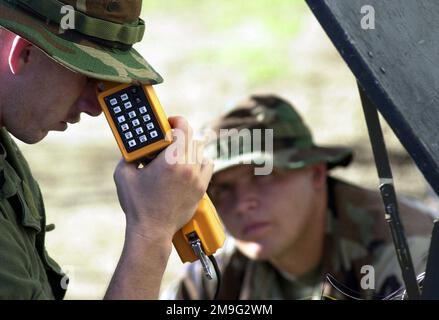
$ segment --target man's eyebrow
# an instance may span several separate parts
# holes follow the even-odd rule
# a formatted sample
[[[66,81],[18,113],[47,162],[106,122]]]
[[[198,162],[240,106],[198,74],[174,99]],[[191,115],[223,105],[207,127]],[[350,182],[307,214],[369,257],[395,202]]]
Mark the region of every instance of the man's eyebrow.
[[[209,184],[209,186],[219,186],[230,185],[233,184],[229,181],[231,180],[224,180],[212,179]]]

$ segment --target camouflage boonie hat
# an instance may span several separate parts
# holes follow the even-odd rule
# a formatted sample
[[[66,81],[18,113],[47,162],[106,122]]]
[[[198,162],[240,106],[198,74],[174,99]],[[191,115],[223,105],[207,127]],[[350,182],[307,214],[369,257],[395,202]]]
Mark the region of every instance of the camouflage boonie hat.
[[[162,78],[132,46],[143,38],[145,27],[143,20],[139,18],[142,4],[142,0],[0,0],[0,26],[20,36],[41,49],[49,56],[67,68],[92,78],[122,83],[155,84],[162,82]],[[74,28],[67,29],[74,23]]]
[[[215,164],[215,173],[233,166],[244,164],[262,165],[268,161],[272,162],[273,166],[290,169],[298,169],[314,163],[326,162],[329,169],[338,166],[346,166],[351,162],[353,155],[351,149],[338,147],[322,147],[314,145],[311,132],[302,119],[290,103],[274,95],[253,95],[250,99],[239,104],[232,110],[205,128],[212,130],[217,137],[208,143],[205,150],[206,156],[212,158]],[[249,129],[251,133],[256,129],[260,129],[260,138],[252,137],[252,141],[245,146],[242,139],[242,129]],[[273,145],[272,152],[263,148],[266,142],[264,132],[268,129],[272,129]],[[234,145],[239,146],[239,150],[230,151],[232,144],[238,142]],[[261,146],[256,149],[255,142]]]

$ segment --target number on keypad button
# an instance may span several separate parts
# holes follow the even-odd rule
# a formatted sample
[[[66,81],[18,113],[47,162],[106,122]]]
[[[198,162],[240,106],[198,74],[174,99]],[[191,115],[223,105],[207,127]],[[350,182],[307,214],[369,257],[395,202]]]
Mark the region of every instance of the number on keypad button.
[[[119,116],[117,119],[119,123],[121,123],[125,121],[126,120],[124,116]]]
[[[147,112],[147,108],[144,106],[139,109],[140,114],[143,114]]]
[[[128,124],[122,124],[121,127],[122,131],[125,131],[129,129],[129,128]]]
[[[150,124],[149,122],[146,126],[148,130],[150,130],[154,129],[154,124],[150,122]]]
[[[151,119],[150,115],[147,115],[143,116],[144,123],[145,122],[152,120]]]
[[[135,111],[132,111],[128,113],[129,117],[132,118],[136,117],[136,115]]]
[[[135,140],[134,139],[129,141],[128,142],[128,143],[130,147],[134,147],[136,144]]]
[[[139,128],[136,128],[136,132],[138,136],[139,135],[143,133],[143,129],[141,127],[137,127]]]
[[[136,119],[132,121],[132,125],[134,126],[138,126],[140,123],[141,122],[137,119]]]
[[[125,133],[125,135],[126,139],[130,139],[133,138],[133,134],[130,132],[129,132]]]
[[[151,138],[154,138],[158,136],[158,134],[155,130],[151,132],[150,133]]]
[[[115,98],[111,99],[110,102],[111,106],[113,106],[117,104],[117,99]]]
[[[115,113],[116,114],[120,113],[122,111],[120,107],[118,106],[113,109]]]
[[[128,100],[128,95],[126,94],[125,94],[121,95],[122,102],[123,101],[124,101]]]
[[[132,107],[132,106],[131,102],[128,102],[124,104],[126,110],[127,109],[128,109]]]
[[[147,141],[147,137],[144,135],[143,135],[139,137],[140,142],[143,143]]]

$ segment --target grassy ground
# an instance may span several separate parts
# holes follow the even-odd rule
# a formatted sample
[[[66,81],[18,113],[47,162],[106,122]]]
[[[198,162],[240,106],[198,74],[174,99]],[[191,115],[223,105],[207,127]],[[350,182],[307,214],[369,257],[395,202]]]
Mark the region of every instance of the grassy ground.
[[[231,107],[236,102],[251,93],[277,93],[293,102],[314,131],[316,142],[322,144],[339,144],[353,146],[357,153],[356,163],[347,170],[337,170],[335,174],[351,181],[371,187],[378,185],[354,78],[304,3],[299,0],[257,0],[247,1],[179,0],[157,1],[144,1],[143,13],[147,26],[147,31],[143,44],[137,47],[163,76],[166,82],[156,88],[168,115],[177,114],[187,116],[195,128]],[[92,119],[84,117],[82,122],[63,133],[53,133],[43,142],[34,146],[21,145],[41,185],[46,202],[48,222],[56,224],[56,229],[47,235],[48,251],[71,273],[71,282],[67,299],[98,299],[102,297],[117,262],[123,244],[124,218],[118,204],[112,175],[120,155],[104,118]],[[385,133],[392,160],[398,191],[424,198],[428,191],[426,183],[389,128],[385,126]],[[181,272],[182,266],[174,253],[165,277],[166,284]]]

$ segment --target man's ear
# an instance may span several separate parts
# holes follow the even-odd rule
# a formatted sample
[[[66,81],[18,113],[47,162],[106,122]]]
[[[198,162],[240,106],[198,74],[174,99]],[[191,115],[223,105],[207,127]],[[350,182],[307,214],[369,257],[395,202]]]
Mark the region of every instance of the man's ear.
[[[32,46],[29,42],[17,35],[14,39],[10,50],[9,57],[8,61],[11,72],[15,75],[20,73],[23,67],[28,61],[29,54],[31,46]]]
[[[316,188],[319,188],[326,187],[327,175],[327,167],[326,163],[321,162],[323,163],[319,163],[312,165],[312,169],[313,183]]]

